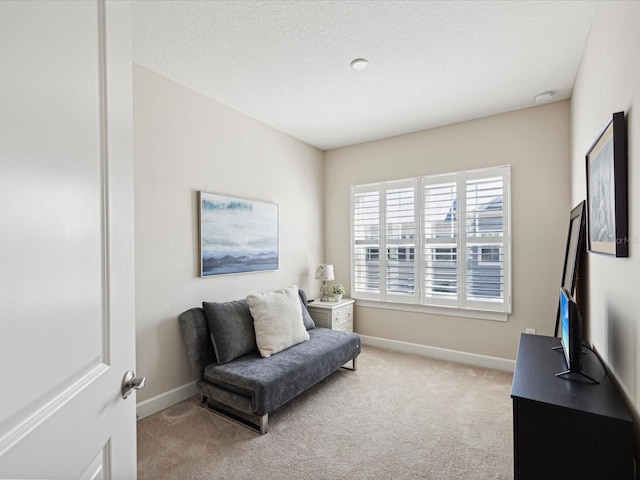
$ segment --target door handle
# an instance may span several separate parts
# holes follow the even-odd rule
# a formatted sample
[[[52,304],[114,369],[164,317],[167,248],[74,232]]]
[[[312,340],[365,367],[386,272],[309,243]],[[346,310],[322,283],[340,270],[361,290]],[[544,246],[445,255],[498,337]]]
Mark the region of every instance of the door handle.
[[[134,371],[130,370],[125,373],[125,375],[123,379],[121,391],[123,399],[127,399],[133,391],[144,388],[146,384],[146,377],[136,377]]]

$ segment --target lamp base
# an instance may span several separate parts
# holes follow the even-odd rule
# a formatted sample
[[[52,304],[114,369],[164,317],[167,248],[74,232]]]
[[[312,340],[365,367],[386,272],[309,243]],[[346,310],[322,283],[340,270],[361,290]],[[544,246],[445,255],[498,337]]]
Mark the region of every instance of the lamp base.
[[[328,295],[328,287],[326,283],[326,281],[323,281],[320,292],[321,296],[320,301],[325,302],[331,301]]]

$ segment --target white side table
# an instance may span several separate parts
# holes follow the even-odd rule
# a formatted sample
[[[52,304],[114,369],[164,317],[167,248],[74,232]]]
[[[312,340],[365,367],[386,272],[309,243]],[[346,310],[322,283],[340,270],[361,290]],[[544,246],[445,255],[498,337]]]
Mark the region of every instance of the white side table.
[[[315,298],[313,302],[307,304],[307,308],[315,324],[320,327],[350,332],[353,332],[353,310],[354,300],[350,299],[342,299],[340,302],[332,301],[323,302]]]

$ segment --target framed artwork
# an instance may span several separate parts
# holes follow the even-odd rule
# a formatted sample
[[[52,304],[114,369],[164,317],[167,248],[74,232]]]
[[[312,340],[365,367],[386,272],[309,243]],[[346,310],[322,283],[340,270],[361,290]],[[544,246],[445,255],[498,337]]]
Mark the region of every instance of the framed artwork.
[[[590,252],[622,257],[628,257],[627,177],[627,163],[626,130],[624,112],[613,113],[613,115],[602,132],[590,148],[586,155],[587,199],[587,230],[588,248]]]
[[[202,277],[260,271],[277,270],[279,266],[279,245],[278,204],[200,191],[199,196],[200,240],[200,261]]]
[[[570,215],[569,227],[565,252],[564,266],[563,271],[561,285],[564,288],[573,296],[576,288],[577,277],[581,254],[584,250],[585,236],[585,201],[581,201],[577,206],[573,208]],[[560,318],[560,302],[558,306],[554,332],[554,336],[557,337],[559,332]]]

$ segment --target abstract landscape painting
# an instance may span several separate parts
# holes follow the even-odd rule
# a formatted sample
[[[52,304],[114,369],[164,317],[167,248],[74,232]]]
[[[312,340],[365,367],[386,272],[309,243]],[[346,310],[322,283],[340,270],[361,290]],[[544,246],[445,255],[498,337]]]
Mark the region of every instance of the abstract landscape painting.
[[[201,191],[199,192],[200,218],[201,276],[208,276],[270,270],[277,270],[279,266],[278,233],[278,204],[245,199]]]

